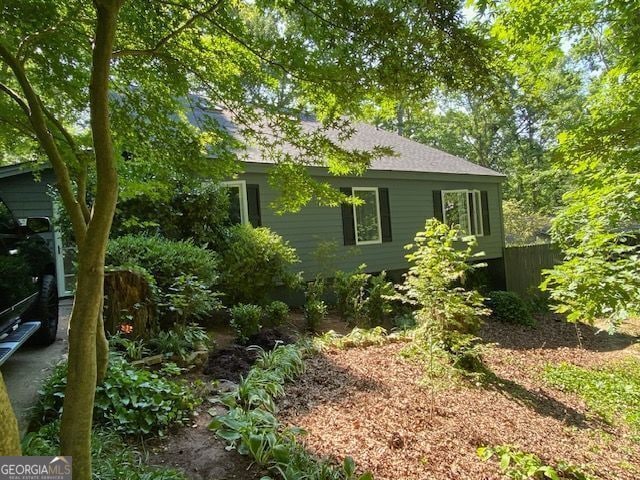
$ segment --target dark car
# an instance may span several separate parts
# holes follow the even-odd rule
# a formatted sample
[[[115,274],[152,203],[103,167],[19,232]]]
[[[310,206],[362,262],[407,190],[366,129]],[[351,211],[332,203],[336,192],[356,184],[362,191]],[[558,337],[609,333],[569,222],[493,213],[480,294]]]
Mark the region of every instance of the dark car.
[[[46,242],[39,234],[51,231],[49,218],[39,217],[28,218],[22,226],[0,198],[0,364],[4,362],[17,348],[30,338],[33,343],[40,345],[49,345],[55,341],[58,327],[58,299],[54,258]]]

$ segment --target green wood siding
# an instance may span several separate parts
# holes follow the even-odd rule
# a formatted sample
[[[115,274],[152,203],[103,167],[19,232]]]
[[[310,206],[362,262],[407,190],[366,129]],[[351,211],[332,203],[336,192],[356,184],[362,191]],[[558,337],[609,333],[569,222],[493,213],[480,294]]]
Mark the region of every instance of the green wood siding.
[[[340,208],[322,207],[312,204],[305,207],[298,213],[277,215],[269,205],[277,196],[277,192],[268,186],[264,166],[248,164],[246,172],[238,178],[259,185],[262,217],[262,225],[267,226],[281,235],[296,248],[301,259],[300,269],[304,271],[305,278],[311,278],[324,267],[318,263],[316,252],[321,242],[334,242],[335,261],[325,264],[324,270],[342,269],[347,270],[366,262],[368,271],[406,269],[408,265],[404,256],[406,252],[403,247],[413,241],[415,233],[423,228],[426,219],[433,217],[433,190],[477,189],[488,191],[489,215],[492,235],[478,238],[479,249],[485,252],[487,258],[502,258],[503,236],[500,182],[491,178],[461,175],[425,174],[371,171],[363,177],[351,178],[331,178],[330,182],[337,187],[388,187],[393,241],[375,245],[344,246]]]

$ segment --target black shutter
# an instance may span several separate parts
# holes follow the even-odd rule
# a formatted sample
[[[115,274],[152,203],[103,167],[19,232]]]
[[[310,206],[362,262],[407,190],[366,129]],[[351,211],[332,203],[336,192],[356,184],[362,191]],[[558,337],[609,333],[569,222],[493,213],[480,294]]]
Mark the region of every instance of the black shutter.
[[[470,230],[469,234],[476,235],[479,229],[476,225],[477,218],[476,217],[476,212],[475,210],[476,206],[474,200],[474,192],[468,192],[467,197],[468,195],[468,202],[470,222],[471,222],[470,226]]]
[[[483,226],[483,235],[486,236],[490,235],[491,232],[490,227],[489,208],[488,197],[488,191],[481,191],[482,220]]]
[[[353,204],[344,203],[341,205],[342,217],[343,231],[344,245],[356,245],[354,219]],[[351,196],[352,194],[352,187],[341,187],[340,190],[344,195]]]
[[[253,227],[261,227],[261,212],[260,207],[259,184],[247,184],[246,187],[247,200],[248,218],[249,221]]]
[[[433,195],[434,217],[442,222],[443,221],[442,194],[440,190],[434,190]]]
[[[382,242],[392,242],[391,217],[389,198],[389,192],[388,188],[379,188],[378,191],[379,195],[381,223]]]

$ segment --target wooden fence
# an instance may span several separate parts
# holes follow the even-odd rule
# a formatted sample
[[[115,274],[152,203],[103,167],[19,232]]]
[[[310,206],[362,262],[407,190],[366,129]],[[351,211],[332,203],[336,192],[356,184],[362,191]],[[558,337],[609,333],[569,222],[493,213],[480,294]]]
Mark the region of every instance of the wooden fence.
[[[504,251],[505,274],[507,290],[515,292],[522,296],[529,295],[533,293],[539,292],[538,286],[542,280],[542,270],[551,268],[562,261],[562,255],[560,250],[553,244],[538,244],[534,245],[506,247]]]

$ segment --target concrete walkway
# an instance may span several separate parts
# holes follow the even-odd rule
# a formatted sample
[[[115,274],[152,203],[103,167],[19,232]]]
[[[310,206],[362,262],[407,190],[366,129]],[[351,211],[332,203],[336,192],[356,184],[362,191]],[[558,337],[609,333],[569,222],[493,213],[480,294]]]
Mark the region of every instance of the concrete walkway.
[[[57,340],[49,347],[41,348],[25,345],[13,355],[0,367],[14,411],[18,420],[20,431],[22,436],[26,431],[30,417],[30,409],[36,402],[38,398],[38,392],[44,380],[48,375],[52,366],[67,354],[68,346],[67,334],[68,328],[68,321],[72,304],[70,299],[65,299],[60,302]]]

